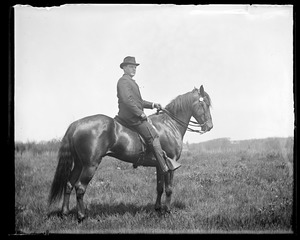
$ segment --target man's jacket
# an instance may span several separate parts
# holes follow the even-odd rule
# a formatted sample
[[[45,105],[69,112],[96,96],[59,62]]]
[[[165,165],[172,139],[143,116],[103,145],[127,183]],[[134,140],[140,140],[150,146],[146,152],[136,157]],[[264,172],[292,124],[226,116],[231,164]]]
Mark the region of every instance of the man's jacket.
[[[117,84],[117,89],[118,105],[119,109],[118,116],[127,122],[128,124],[133,125],[137,125],[141,123],[141,119],[140,117],[143,112],[143,108],[148,108],[152,109],[152,102],[149,102],[142,99],[139,89],[139,87],[135,81],[129,75],[125,74],[119,79],[119,80]]]

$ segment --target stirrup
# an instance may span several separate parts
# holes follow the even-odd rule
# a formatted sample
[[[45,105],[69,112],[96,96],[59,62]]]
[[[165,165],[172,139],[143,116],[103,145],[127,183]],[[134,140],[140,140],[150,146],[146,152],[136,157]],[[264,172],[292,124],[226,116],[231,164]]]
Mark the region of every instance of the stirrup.
[[[167,157],[166,159],[166,163],[168,167],[171,171],[173,171],[179,168],[180,166],[181,168],[181,164]]]
[[[167,165],[169,169],[169,170],[173,171],[179,168],[180,166],[181,168],[181,164],[175,161],[168,157],[166,153],[164,151],[163,153],[164,157]]]

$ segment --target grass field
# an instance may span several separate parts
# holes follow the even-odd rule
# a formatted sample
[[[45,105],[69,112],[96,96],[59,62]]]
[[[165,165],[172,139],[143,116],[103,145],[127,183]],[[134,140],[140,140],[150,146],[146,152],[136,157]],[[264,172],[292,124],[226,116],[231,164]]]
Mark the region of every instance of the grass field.
[[[109,157],[105,157],[99,167],[87,190],[84,198],[87,209],[88,218],[83,223],[78,223],[76,217],[76,210],[75,193],[72,194],[70,204],[71,212],[69,216],[61,218],[58,214],[62,205],[55,205],[49,208],[47,204],[48,195],[57,164],[57,151],[42,151],[37,154],[27,149],[22,155],[17,151],[15,155],[15,233],[221,233],[292,233],[293,195],[293,138],[271,138],[269,139],[248,140],[233,143],[225,139],[211,141],[199,144],[188,144],[188,151],[183,152],[180,162],[183,166],[175,172],[171,214],[160,215],[154,211],[154,204],[156,197],[156,179],[155,168],[148,168],[140,167],[133,170],[132,165]]]

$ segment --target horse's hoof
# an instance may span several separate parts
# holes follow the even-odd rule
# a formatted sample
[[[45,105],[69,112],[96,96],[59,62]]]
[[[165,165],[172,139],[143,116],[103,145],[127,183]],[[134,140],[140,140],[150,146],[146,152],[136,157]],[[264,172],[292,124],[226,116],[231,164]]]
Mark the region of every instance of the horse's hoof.
[[[166,214],[170,214],[171,213],[171,209],[166,208],[165,211]]]
[[[78,223],[82,223],[83,221],[86,217],[85,215],[78,213],[77,217]]]
[[[69,212],[63,211],[58,211],[56,214],[56,216],[62,219],[63,219],[69,215]]]
[[[160,205],[159,207],[156,207],[154,208],[156,212],[161,212],[162,209]]]
[[[63,217],[68,216],[70,213],[70,211],[68,210],[62,210],[61,215]]]

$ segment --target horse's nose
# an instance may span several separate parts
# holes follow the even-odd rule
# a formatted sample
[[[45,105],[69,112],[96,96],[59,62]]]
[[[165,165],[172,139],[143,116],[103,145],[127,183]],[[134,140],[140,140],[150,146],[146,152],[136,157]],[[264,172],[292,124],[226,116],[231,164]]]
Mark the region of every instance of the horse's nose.
[[[206,126],[206,131],[210,131],[213,127],[213,124],[211,123],[207,123]]]

